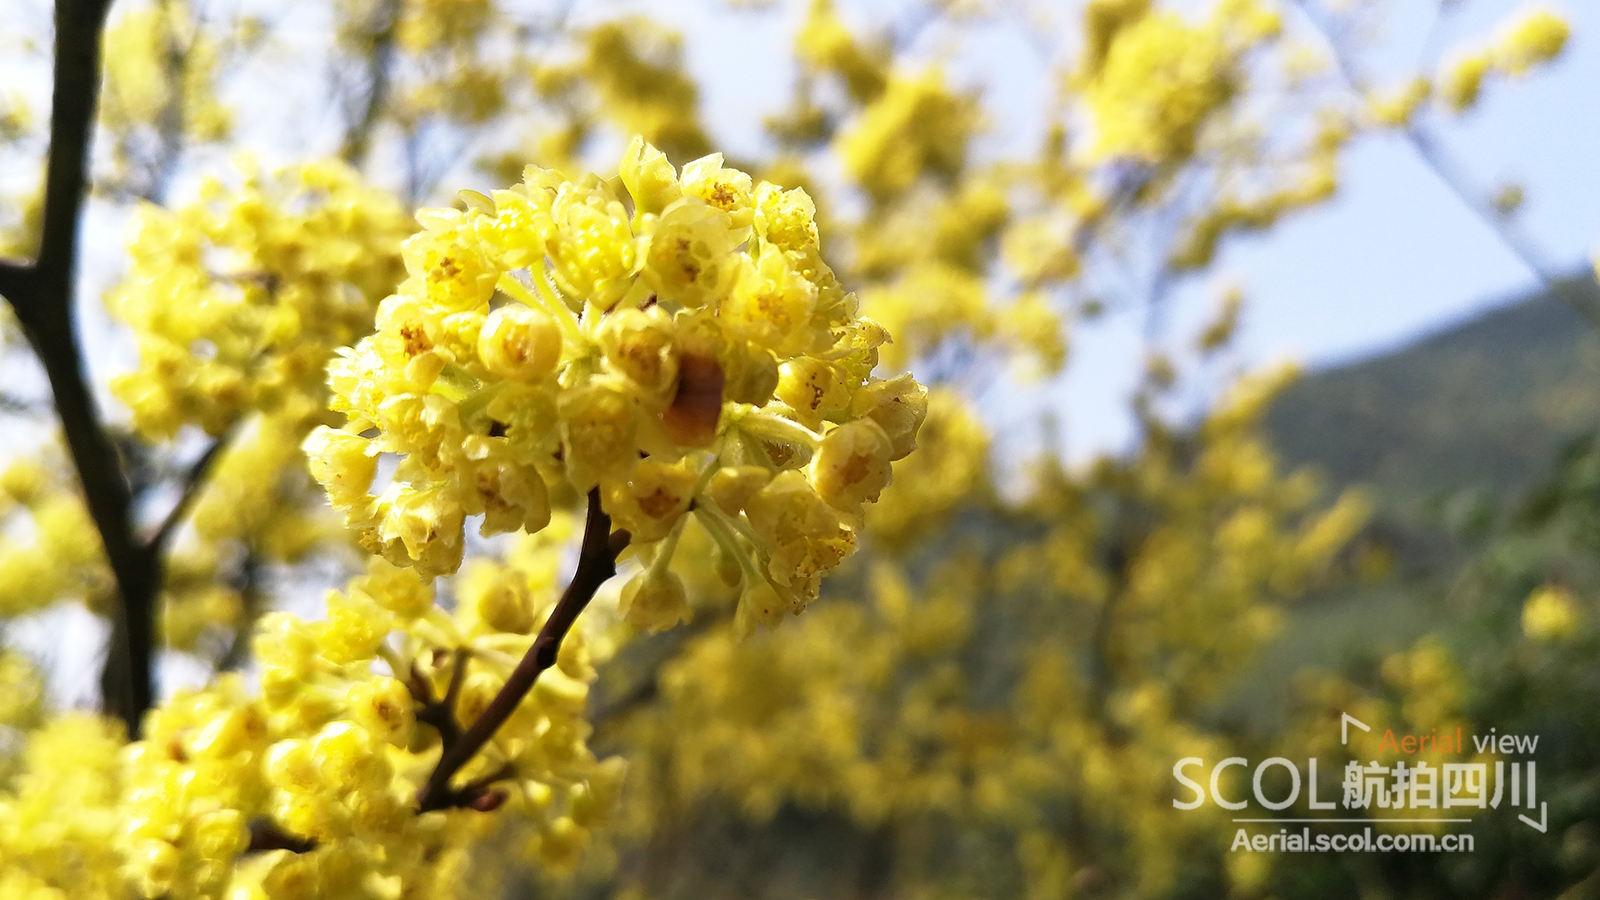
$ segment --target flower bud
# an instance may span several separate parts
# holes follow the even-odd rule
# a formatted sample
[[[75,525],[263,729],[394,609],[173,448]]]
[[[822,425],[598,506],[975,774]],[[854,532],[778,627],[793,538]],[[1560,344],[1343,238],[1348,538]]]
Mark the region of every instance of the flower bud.
[[[283,790],[304,792],[314,790],[318,784],[318,773],[312,754],[306,742],[297,740],[285,740],[272,745],[268,750],[265,762],[265,774],[271,784]]]
[[[483,715],[503,685],[505,679],[483,671],[471,671],[464,680],[460,691],[455,712],[455,716],[458,726],[464,729],[469,727]],[[543,682],[546,677],[542,674],[539,680]]]
[[[659,306],[646,310],[627,308],[616,310],[605,317],[598,336],[608,365],[634,385],[648,398],[660,401],[668,399],[678,377],[678,350],[672,321]]]
[[[646,282],[661,298],[691,308],[698,308],[717,303],[726,293],[737,269],[735,249],[740,241],[728,214],[695,198],[676,201],[662,214],[651,237],[643,276]]]
[[[713,474],[708,484],[707,493],[722,510],[730,515],[738,515],[751,497],[772,479],[772,473],[762,466],[732,466],[723,468]]]
[[[561,356],[562,342],[559,326],[549,314],[518,303],[511,303],[497,309],[489,314],[478,336],[477,350],[480,361],[493,375],[510,380],[529,382],[538,381],[553,371]]]
[[[425,574],[442,574],[454,571],[459,567],[463,552],[462,531],[465,513],[460,504],[439,490],[419,491],[394,482],[380,501],[382,516],[378,531],[383,556],[398,565],[414,565]]]
[[[193,846],[203,859],[225,863],[229,863],[249,845],[249,833],[241,813],[234,809],[224,809],[199,816],[194,825]]]
[[[842,513],[824,501],[809,482],[798,471],[789,470],[780,473],[747,503],[745,513],[753,529],[762,540],[770,557],[766,574],[775,586],[792,595],[797,608],[816,598],[821,575],[835,567],[855,549],[855,531]]]
[[[772,352],[751,342],[744,342],[743,346],[735,346],[727,355],[725,396],[728,401],[748,404],[759,407],[765,406],[772,398],[780,382],[780,376],[778,363]]]
[[[721,306],[720,313],[734,328],[763,345],[784,352],[810,349],[809,327],[817,298],[817,287],[793,270],[783,252],[771,244],[765,244],[757,261],[741,255],[738,280]]]
[[[35,462],[24,460],[10,463],[0,474],[0,491],[18,503],[27,504],[33,501],[40,493],[46,482],[46,473],[43,466]]]
[[[791,608],[772,585],[764,579],[754,584],[746,584],[739,599],[734,622],[736,633],[741,640],[748,638],[759,627],[776,628]]]
[[[141,886],[145,896],[161,896],[169,891],[178,875],[181,864],[181,857],[176,847],[165,841],[152,840],[142,842],[132,859],[139,873]]]
[[[817,430],[825,414],[848,404],[849,396],[837,369],[827,362],[811,357],[799,357],[783,364],[776,392],[777,398],[794,410],[799,420],[809,428]]]
[[[367,564],[367,574],[356,581],[355,586],[385,609],[395,614],[402,619],[412,619],[424,616],[433,605],[433,589],[414,570],[395,566],[380,557],[371,557]]]
[[[590,828],[603,825],[611,818],[622,788],[627,771],[627,762],[620,757],[612,757],[597,764],[584,783],[574,786],[569,796],[569,808],[574,822],[583,827]]]
[[[873,380],[858,393],[852,402],[852,408],[859,415],[865,415],[882,427],[892,444],[891,460],[900,460],[917,448],[917,435],[927,415],[929,403],[927,389],[915,381],[910,374],[903,374],[887,380]]]
[[[862,503],[877,500],[880,493],[890,482],[892,445],[884,429],[871,419],[860,419],[831,429],[824,437],[812,464],[812,482],[819,495],[836,509],[859,513]]]
[[[664,154],[635,135],[624,154],[619,169],[619,176],[632,198],[637,212],[658,215],[682,195],[676,172]]]
[[[409,744],[415,723],[413,698],[405,686],[395,678],[377,677],[370,681],[359,683],[352,688],[350,694],[351,707],[358,722],[361,726],[394,746],[404,747]]]
[[[490,564],[480,566],[476,565],[466,580],[463,599],[480,622],[492,630],[503,633],[526,634],[533,629],[535,622],[533,598],[525,575],[518,571]]]
[[[698,478],[697,472],[685,464],[667,464],[651,459],[639,461],[631,470],[626,480],[608,479],[601,482],[605,508],[617,526],[627,530],[636,544],[650,543],[664,538],[681,516],[688,510]]]
[[[580,182],[563,184],[550,208],[555,230],[546,245],[556,284],[566,297],[604,309],[621,299],[632,286],[638,260],[638,249],[626,211],[601,180],[592,176]]]
[[[368,493],[376,473],[377,455],[371,441],[356,434],[319,425],[304,441],[303,448],[307,456],[310,473],[328,491],[332,505],[342,508],[368,503]]]
[[[660,632],[690,618],[692,614],[687,602],[686,592],[680,577],[664,569],[657,573],[648,569],[634,577],[624,586],[621,596],[621,609],[628,622],[634,626],[652,633]]]
[[[547,711],[560,712],[570,716],[581,716],[587,703],[589,687],[587,682],[577,680],[565,674],[560,667],[553,667],[542,672],[532,692],[535,698]]]
[[[1577,629],[1578,617],[1571,592],[1564,587],[1557,585],[1543,585],[1532,592],[1524,603],[1522,615],[1522,626],[1524,634],[1529,638],[1538,641],[1556,641],[1570,636]]]
[[[563,442],[564,462],[568,477],[578,491],[585,491],[597,484],[601,477],[625,471],[637,460],[635,406],[631,397],[608,384],[592,383],[563,393],[559,403],[560,428]]]
[[[379,789],[390,780],[392,769],[387,757],[376,743],[373,734],[365,729],[347,722],[335,722],[324,727],[311,742],[311,754],[315,758],[325,784],[336,787],[343,791],[361,791]]]

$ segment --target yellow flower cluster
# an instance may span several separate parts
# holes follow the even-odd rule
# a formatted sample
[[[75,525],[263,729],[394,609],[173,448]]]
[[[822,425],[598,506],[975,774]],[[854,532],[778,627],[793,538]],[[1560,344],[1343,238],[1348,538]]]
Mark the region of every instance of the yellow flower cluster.
[[[1497,62],[1503,70],[1512,75],[1522,75],[1534,66],[1553,61],[1565,47],[1571,29],[1562,17],[1548,9],[1533,9],[1502,27],[1497,48]]]
[[[1521,619],[1523,632],[1528,638],[1539,641],[1556,641],[1572,635],[1580,622],[1576,603],[1571,591],[1559,585],[1547,584],[1535,589],[1524,602]]]
[[[691,637],[656,677],[658,700],[602,724],[639,766],[660,775],[627,796],[619,826],[659,839],[716,802],[760,823],[788,806],[830,812],[851,821],[856,836],[895,834],[894,884],[922,878],[941,884],[1004,872],[1049,897],[1090,870],[1139,896],[1160,896],[1177,885],[1185,857],[1171,848],[1210,842],[1229,825],[1219,808],[1172,816],[1171,764],[1187,755],[1219,760],[1230,753],[1227,741],[1191,717],[1225,692],[1276,623],[1276,600],[1303,589],[1330,566],[1365,519],[1364,504],[1352,495],[1325,509],[1314,509],[1315,489],[1304,476],[1281,473],[1260,435],[1260,419],[1286,375],[1278,373],[1239,384],[1197,430],[1181,437],[1161,430],[1140,454],[1075,473],[1049,462],[1028,505],[1004,510],[980,505],[982,479],[959,491],[970,504],[966,514],[1009,537],[1001,546],[969,550],[961,537],[925,535],[904,565],[879,558],[858,593],[829,596],[792,628],[740,642],[736,628],[722,621]],[[898,465],[897,479],[867,520],[885,519],[887,539],[905,518],[945,513],[936,481],[962,482],[981,459],[982,431],[946,393],[934,392],[917,453]],[[995,853],[939,854],[953,836],[991,835]],[[1087,825],[1065,837],[1039,825],[1066,809]],[[1261,873],[1230,871],[1237,885],[1253,885]]]
[[[730,800],[750,819],[767,820],[787,801],[811,808],[837,808],[870,825],[909,811],[955,811],[964,804],[962,782],[975,773],[961,751],[965,727],[980,742],[982,725],[948,709],[960,692],[959,675],[943,663],[969,638],[979,591],[972,559],[947,563],[923,590],[915,590],[896,569],[885,564],[873,570],[871,605],[828,602],[792,628],[744,641],[727,621],[696,637],[659,674],[663,702],[624,728],[629,749],[666,776],[629,797],[633,817],[671,815],[657,804],[695,803],[712,796]]]
[[[1459,113],[1474,107],[1479,100],[1485,80],[1497,72],[1514,77],[1524,75],[1531,69],[1554,60],[1565,47],[1570,31],[1567,22],[1549,9],[1535,8],[1522,13],[1499,28],[1495,43],[1489,47],[1461,52],[1441,70],[1438,79],[1441,100],[1453,111]]]
[[[131,409],[135,426],[148,437],[167,438],[191,423],[216,436],[253,410],[301,420],[320,415],[323,404],[322,372],[332,352],[370,330],[374,305],[399,279],[400,261],[394,249],[412,228],[392,197],[364,186],[354,171],[334,162],[296,166],[274,176],[247,169],[242,187],[231,191],[215,179],[204,183],[199,202],[171,211],[147,204],[139,209],[130,246],[131,270],[106,299],[114,316],[134,330],[139,352],[138,370],[112,380],[112,391]]]
[[[20,774],[0,791],[0,896],[17,900],[126,900],[129,894],[122,872],[116,837],[125,823],[119,811],[118,752],[123,742],[101,718],[82,713],[57,717],[29,735]]]
[[[710,150],[710,140],[697,121],[698,87],[683,67],[681,37],[645,19],[624,19],[595,27],[585,35],[584,57],[581,69],[596,91],[604,114],[625,134],[639,134],[645,141],[671,155],[702,156]]]
[[[238,675],[226,675],[201,690],[181,692],[149,715],[143,740],[124,746],[92,719],[64,718],[33,733],[15,790],[0,794],[0,884],[65,890],[74,897],[264,900],[467,896],[471,847],[494,832],[552,871],[569,870],[616,802],[625,769],[620,760],[597,761],[586,745],[585,704],[595,673],[583,633],[569,634],[557,659],[491,743],[459,776],[461,785],[482,785],[466,808],[418,815],[414,798],[439,756],[443,735],[465,729],[482,713],[554,605],[562,544],[558,539],[524,544],[510,564],[481,563],[460,583],[453,617],[435,605],[434,591],[414,573],[373,560],[368,573],[327,598],[327,618],[314,622],[275,612],[263,619],[254,641],[261,688],[254,697]]]
[[[1140,4],[1109,20],[1117,27],[1104,29],[1104,63],[1088,72],[1083,85],[1083,97],[1093,118],[1094,140],[1090,154],[1096,159],[1130,158],[1157,165],[1178,162],[1194,153],[1201,125],[1239,91],[1244,76],[1242,58],[1253,47],[1278,33],[1280,26],[1276,13],[1252,0],[1224,0],[1205,23],[1193,26],[1173,11],[1139,11]]]
[[[491,22],[494,5],[490,0],[422,0],[422,2],[407,3],[401,9],[401,16],[395,33],[401,46],[414,53],[425,52],[440,45],[469,42],[477,37]],[[363,14],[370,11],[362,8]]]
[[[516,56],[485,52],[485,40],[507,24],[494,0],[425,0],[393,4],[384,0],[338,0],[333,4],[336,47],[350,58],[350,64],[383,73],[383,85],[375,95],[361,93],[372,85],[362,85],[351,99],[355,117],[346,122],[344,156],[358,164],[368,155],[378,126],[388,118],[411,136],[440,119],[461,125],[484,127],[508,109],[508,95],[514,90],[525,67]],[[373,100],[370,114],[365,111],[367,100]],[[426,187],[413,181],[411,191]]]
[[[1402,128],[1408,125],[1415,114],[1431,96],[1433,87],[1427,78],[1417,75],[1397,89],[1383,95],[1372,98],[1368,105],[1368,112],[1372,119],[1380,125],[1393,128]]]
[[[349,419],[342,429],[320,428],[306,442],[313,473],[369,549],[432,577],[461,565],[465,519],[481,515],[480,533],[537,532],[549,521],[552,500],[597,488],[606,511],[652,562],[628,589],[629,615],[642,627],[665,628],[687,613],[681,587],[665,568],[690,510],[741,569],[741,622],[770,624],[816,597],[819,577],[853,551],[862,510],[890,482],[890,462],[911,452],[926,409],[925,391],[907,376],[882,381],[870,376],[887,333],[855,312],[856,304],[821,258],[811,201],[804,191],[756,183],[712,155],[675,170],[664,156],[637,138],[624,157],[617,183],[530,167],[522,184],[489,197],[466,194],[467,210],[428,210],[418,215],[426,229],[404,245],[408,279],[378,308],[377,331],[331,365],[332,406]],[[374,495],[378,455],[399,454],[398,467]]]
[[[673,158],[700,157],[710,152],[711,141],[699,119],[699,86],[685,67],[682,35],[660,24],[640,16],[624,16],[580,31],[569,58],[547,53],[531,66],[533,92],[556,113],[556,123],[537,130],[532,158],[546,166],[559,169],[580,167],[579,153],[598,125],[608,125],[625,135],[636,135]],[[530,155],[523,151],[502,157],[493,168],[505,181],[516,178]]]
[[[72,488],[69,474],[36,458],[16,458],[0,470],[0,616],[10,617],[38,610],[62,600],[78,600],[96,611],[104,608],[114,595],[114,583],[102,557],[100,541],[80,495]],[[65,452],[54,443],[46,446],[52,458],[59,459]]]
[[[804,23],[795,36],[796,54],[800,61],[816,70],[833,72],[841,76],[851,96],[859,102],[870,102],[882,92],[887,82],[890,60],[887,52],[875,52],[858,42],[839,16],[831,0],[813,0]]]
[[[862,307],[900,340],[881,349],[882,362],[893,369],[905,369],[917,355],[929,355],[948,339],[967,340],[1013,353],[1022,368],[1045,372],[1056,372],[1066,359],[1065,324],[1047,295],[1078,274],[1078,260],[1072,246],[1073,229],[1066,217],[1046,212],[1015,220],[1007,189],[1015,178],[988,175],[973,177],[945,195],[919,190],[875,194],[873,213],[857,227],[850,250],[854,276],[867,282],[862,291]],[[988,253],[997,238],[1003,249],[1004,272],[1029,288],[1003,303],[992,289]],[[894,139],[916,140],[908,133]]]
[[[1265,230],[1276,224],[1286,215],[1330,199],[1339,188],[1338,170],[1340,155],[1353,136],[1352,124],[1342,115],[1326,114],[1317,125],[1314,137],[1297,162],[1261,174],[1266,186],[1246,195],[1231,186],[1219,192],[1206,208],[1191,216],[1169,258],[1170,264],[1178,269],[1198,269],[1212,263],[1222,237],[1233,232]]]
[[[112,379],[112,390],[131,410],[134,427],[147,439],[166,440],[193,426],[226,440],[189,512],[191,528],[172,544],[161,603],[161,631],[170,646],[193,650],[208,633],[225,641],[248,620],[250,583],[238,569],[273,562],[294,562],[325,539],[340,535],[317,506],[299,446],[312,425],[328,420],[325,368],[334,350],[370,331],[376,302],[394,288],[403,271],[398,246],[414,228],[393,197],[364,185],[355,172],[338,162],[317,162],[267,174],[248,162],[240,185],[205,181],[196,202],[170,210],[145,203],[136,213],[129,272],[106,296],[111,313],[132,330],[139,354],[135,370]]]
[[[1282,753],[1289,758],[1315,756],[1325,765],[1342,768],[1352,758],[1366,763],[1375,757],[1388,763],[1405,755],[1399,746],[1381,747],[1380,736],[1385,732],[1454,734],[1458,726],[1472,732],[1463,707],[1469,691],[1463,671],[1436,635],[1425,635],[1409,647],[1384,657],[1375,684],[1361,685],[1322,670],[1304,670],[1297,678],[1297,719],[1281,740]],[[1326,726],[1345,711],[1373,727],[1366,741],[1343,742],[1339,734]],[[1430,757],[1434,762],[1471,759],[1472,747],[1469,740],[1466,747],[1443,750]]]
[[[43,713],[44,690],[43,675],[27,656],[6,648],[0,648],[0,726],[20,732],[31,730],[39,724]],[[0,784],[10,780],[14,752],[18,749],[13,742],[5,742],[0,748]]]
[[[887,197],[903,192],[926,173],[951,177],[963,167],[967,144],[977,123],[977,107],[972,98],[953,95],[936,69],[919,75],[891,74],[885,88],[863,111],[849,129],[836,138],[836,150],[846,170],[858,186],[875,197]]]

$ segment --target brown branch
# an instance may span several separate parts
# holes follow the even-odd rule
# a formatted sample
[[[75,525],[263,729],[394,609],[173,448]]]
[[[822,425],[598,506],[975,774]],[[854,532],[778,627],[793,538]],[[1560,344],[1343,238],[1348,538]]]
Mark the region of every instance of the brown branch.
[[[0,260],[0,297],[9,299],[19,297],[28,292],[28,287],[32,277],[32,265],[12,261]]]
[[[269,819],[257,818],[250,821],[248,826],[250,840],[244,852],[249,853],[284,850],[297,854],[309,852],[317,847],[314,841],[293,835],[281,829]]]
[[[0,267],[0,289],[14,309],[19,326],[45,369],[68,448],[121,598],[114,617],[112,643],[102,675],[103,705],[123,720],[130,735],[137,735],[140,719],[152,700],[150,664],[154,598],[160,579],[160,564],[136,539],[130,518],[131,493],[119,456],[100,419],[77,340],[73,302],[79,246],[79,221],[88,181],[89,148],[100,86],[101,41],[111,0],[57,0],[55,20],[54,82],[41,240],[36,262]]]
[[[588,511],[578,564],[573,578],[531,646],[483,713],[457,740],[445,743],[436,767],[417,796],[420,813],[454,807],[481,808],[494,801],[485,791],[489,781],[481,779],[461,789],[452,789],[450,781],[466,765],[510,717],[544,670],[555,664],[563,640],[601,585],[616,573],[616,559],[630,539],[626,531],[610,532],[610,517],[603,511],[597,489],[589,490]]]
[[[55,20],[54,82],[42,228],[36,261],[0,263],[0,293],[12,306],[19,326],[44,368],[64,437],[88,508],[116,583],[120,601],[113,611],[112,631],[101,676],[102,709],[122,720],[130,737],[138,737],[143,714],[152,704],[155,605],[162,581],[165,545],[186,511],[223,443],[211,447],[192,471],[177,505],[149,542],[140,539],[134,524],[132,490],[123,461],[100,416],[77,338],[74,305],[81,214],[89,180],[90,146],[101,82],[101,44],[111,0],[57,0]]]
[[[460,740],[460,729],[456,719],[457,705],[461,688],[465,680],[470,653],[467,647],[458,647],[455,653],[451,675],[444,697],[440,699],[434,698],[429,680],[413,663],[408,688],[419,705],[416,715],[417,720],[433,727],[440,733],[442,747],[450,747]]]

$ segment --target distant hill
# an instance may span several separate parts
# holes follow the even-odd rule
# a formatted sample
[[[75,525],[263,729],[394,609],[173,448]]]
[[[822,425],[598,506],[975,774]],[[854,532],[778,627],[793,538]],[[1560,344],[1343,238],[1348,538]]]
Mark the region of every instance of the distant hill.
[[[1369,669],[1378,659],[1457,619],[1462,613],[1448,602],[1449,586],[1468,558],[1468,546],[1459,539],[1472,515],[1503,509],[1549,477],[1557,451],[1572,438],[1600,429],[1600,335],[1556,296],[1543,293],[1512,301],[1390,353],[1309,374],[1281,395],[1267,416],[1266,428],[1286,467],[1308,465],[1320,470],[1332,488],[1368,485],[1376,505],[1370,536],[1389,548],[1397,565],[1391,576],[1375,583],[1350,583],[1303,597],[1292,605],[1280,636],[1266,647],[1221,712],[1273,729],[1287,712],[1292,675],[1307,665]],[[1586,277],[1573,285],[1600,297],[1600,286]]]
[[[1267,417],[1267,428],[1286,463],[1315,465],[1336,485],[1366,484],[1374,486],[1382,515],[1418,525],[1432,508],[1458,492],[1481,487],[1503,496],[1526,489],[1548,471],[1554,452],[1572,436],[1600,428],[1600,335],[1557,297],[1544,293],[1514,301],[1395,352],[1310,374],[1284,392]],[[1600,286],[1589,277],[1574,279],[1573,286],[1600,298]]]

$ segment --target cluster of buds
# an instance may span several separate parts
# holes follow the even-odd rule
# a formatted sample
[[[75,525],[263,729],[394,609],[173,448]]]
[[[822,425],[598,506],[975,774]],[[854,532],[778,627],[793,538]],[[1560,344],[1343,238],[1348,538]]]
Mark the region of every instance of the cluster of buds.
[[[547,526],[552,505],[592,490],[649,564],[623,591],[628,618],[645,628],[666,628],[688,613],[682,585],[667,567],[686,521],[697,519],[743,582],[739,615],[746,627],[775,621],[815,599],[819,577],[853,551],[863,509],[890,482],[890,462],[911,452],[927,408],[926,391],[908,376],[873,378],[885,330],[864,317],[821,256],[812,200],[803,190],[758,183],[712,154],[676,170],[662,154],[636,138],[615,179],[572,179],[530,166],[521,184],[492,194],[463,193],[464,209],[424,210],[418,217],[424,229],[405,244],[406,281],[379,306],[375,333],[339,355],[330,368],[332,408],[348,417],[343,428],[320,428],[305,442],[313,473],[369,549],[428,577],[460,567],[467,519],[481,516],[480,533],[537,532]],[[381,454],[399,457],[391,478],[375,486]]]

